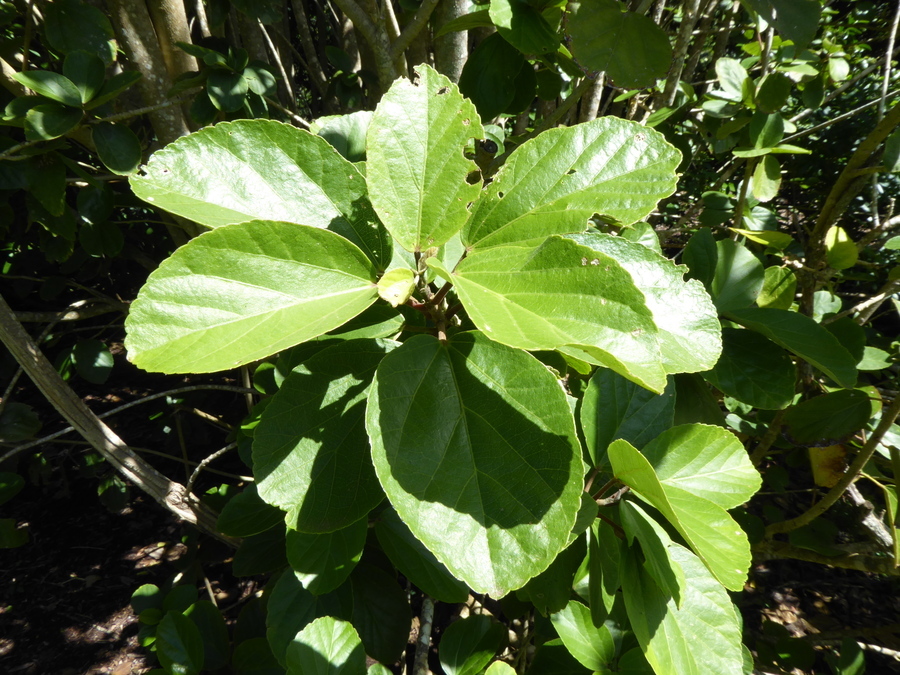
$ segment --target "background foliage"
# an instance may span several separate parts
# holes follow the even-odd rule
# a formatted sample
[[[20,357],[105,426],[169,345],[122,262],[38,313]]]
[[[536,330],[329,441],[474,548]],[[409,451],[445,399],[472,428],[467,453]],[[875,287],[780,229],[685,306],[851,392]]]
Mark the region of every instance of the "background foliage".
[[[435,630],[430,666],[447,672],[750,672],[750,667],[858,674],[864,666],[856,641],[817,646],[771,629],[740,644],[739,598],[749,564],[786,558],[891,576],[897,571],[898,361],[900,216],[894,214],[900,144],[895,47],[899,7],[888,3],[805,0],[559,1],[363,0],[230,1],[0,1],[3,126],[0,135],[4,394],[0,404],[0,502],[5,503],[61,459],[53,441],[70,425],[90,444],[67,452],[92,476],[103,504],[120,511],[137,488],[190,524],[191,564],[162,587],[141,586],[132,599],[146,645],[166,672],[300,672],[314,667],[353,672],[427,668],[434,603],[470,602],[474,613]],[[505,525],[493,492],[479,528],[469,533],[440,507],[463,502],[465,472],[428,473],[424,443],[459,419],[446,410],[500,411],[512,400],[518,413],[499,435],[528,434],[522,420],[553,420],[554,449],[513,464],[498,458],[494,477],[517,475],[512,495],[547,509],[533,533]],[[229,556],[235,575],[257,579],[262,593],[229,614],[199,596],[206,556]],[[97,393],[132,400],[166,440],[143,453],[126,426],[110,428],[84,402]],[[398,397],[420,424],[415,438],[389,433],[392,398],[413,386],[412,357],[460,380],[459,401],[432,405],[444,390],[429,367],[418,366],[431,393]],[[624,319],[594,320],[612,298],[643,319],[627,349],[608,337]],[[496,379],[501,404],[481,386],[494,367],[545,384],[554,396],[521,394],[519,382]],[[198,326],[204,313],[245,311],[244,322],[219,334]],[[29,528],[0,517],[0,544],[28,546]],[[571,480],[541,497],[526,488],[564,467]],[[501,447],[486,428],[472,436],[467,452]],[[650,342],[663,346],[654,364],[633,357]],[[718,633],[697,622],[706,611],[717,613]],[[421,642],[405,648],[414,612]],[[414,489],[424,475],[436,482],[425,498]],[[178,303],[184,335],[169,333]],[[233,284],[266,288],[249,300]],[[569,273],[562,260],[583,260],[586,268]],[[104,404],[111,425],[125,411]]]

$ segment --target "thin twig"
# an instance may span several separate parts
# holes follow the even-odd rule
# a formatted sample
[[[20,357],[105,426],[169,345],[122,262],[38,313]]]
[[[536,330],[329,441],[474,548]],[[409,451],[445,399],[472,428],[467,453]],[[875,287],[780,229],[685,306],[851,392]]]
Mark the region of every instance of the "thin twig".
[[[859,313],[867,318],[862,321],[857,321],[860,325],[864,325],[881,304],[900,289],[900,280],[894,280],[886,283],[876,295],[863,301],[852,307],[837,314],[825,318],[820,322],[823,324],[831,323],[852,314]],[[864,310],[871,310],[869,313]]]
[[[257,19],[257,23],[271,53],[273,59],[276,63],[280,72],[289,96],[289,109],[294,110],[295,106],[295,98],[292,84],[285,69],[280,55],[265,26],[261,20]]]
[[[882,439],[896,419],[900,413],[900,395],[893,400],[888,408],[883,411],[881,420],[841,479],[827,492],[824,497],[805,512],[794,518],[771,524],[766,529],[766,537],[770,539],[774,534],[789,532],[799,528],[811,522],[820,515],[824,513],[839,500],[846,490],[860,475],[863,469],[875,452]]]
[[[423,594],[419,632],[416,642],[416,646],[413,670],[413,675],[429,675],[428,660],[428,656],[430,649],[434,609],[434,600],[429,596]]]
[[[417,10],[411,21],[406,25],[395,42],[391,47],[391,55],[392,63],[396,61],[410,45],[426,25],[439,0],[424,0]]]
[[[213,461],[231,450],[237,448],[237,442],[232,442],[213,453],[201,461],[196,467],[190,477],[185,487],[186,491],[189,493],[192,491],[194,484],[202,471]]]
[[[293,121],[305,129],[310,129],[310,123],[300,116],[283,106],[277,101],[268,96],[264,96],[265,100],[272,106],[289,117]]]

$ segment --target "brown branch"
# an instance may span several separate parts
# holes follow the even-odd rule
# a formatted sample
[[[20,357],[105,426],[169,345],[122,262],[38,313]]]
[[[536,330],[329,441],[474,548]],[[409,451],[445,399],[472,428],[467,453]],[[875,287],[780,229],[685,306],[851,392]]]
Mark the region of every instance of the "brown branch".
[[[0,339],[55,409],[123,476],[136,485],[174,515],[197,526],[200,530],[232,545],[236,545],[236,540],[222,535],[216,529],[217,514],[179,484],[160,473],[134,452],[119,436],[94,414],[60,376],[21,325],[4,299],[0,295]]]
[[[836,556],[828,556],[795,546],[786,542],[768,540],[760,542],[752,547],[755,560],[766,560],[786,558],[821,564],[844,569],[848,569],[893,576],[900,576],[900,568],[895,567],[892,558],[883,556],[872,556],[856,554],[851,554]]]

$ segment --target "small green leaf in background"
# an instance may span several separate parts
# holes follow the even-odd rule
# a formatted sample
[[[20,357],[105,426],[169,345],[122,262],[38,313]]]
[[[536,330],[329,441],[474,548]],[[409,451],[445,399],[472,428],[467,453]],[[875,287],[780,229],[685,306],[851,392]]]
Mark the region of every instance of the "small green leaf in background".
[[[850,73],[850,67],[848,61],[844,58],[831,56],[828,60],[828,72],[830,79],[834,82],[840,82],[847,79]]]
[[[794,240],[789,234],[770,230],[750,230],[730,227],[731,231],[741,235],[751,241],[780,250],[783,250],[792,244]]]
[[[582,665],[594,672],[608,670],[616,655],[616,644],[609,630],[605,625],[595,626],[591,618],[591,612],[585,605],[573,600],[561,611],[551,615],[553,625],[568,650]]]
[[[44,34],[51,46],[64,54],[77,50],[85,50],[99,57],[107,65],[115,60],[116,51],[115,34],[108,17],[103,11],[79,0],[56,0],[47,6],[44,22]]]
[[[227,666],[229,655],[229,632],[222,613],[217,606],[208,600],[200,600],[193,605],[187,614],[190,619],[198,628],[204,648],[204,668],[213,671]]]
[[[733,310],[726,313],[726,317],[763,335],[821,370],[843,387],[853,387],[856,383],[857,377],[856,366],[857,362],[832,334],[809,317],[795,312],[767,307]]]
[[[106,345],[98,340],[80,340],[73,349],[72,356],[77,373],[86,380],[94,384],[102,384],[106,382],[113,367],[113,357]]]
[[[81,103],[87,103],[99,92],[103,85],[105,77],[105,65],[101,59],[92,53],[80,50],[69,52],[63,63],[63,73],[77,88],[80,94]]]
[[[715,64],[715,69],[718,81],[721,87],[721,92],[716,92],[717,96],[722,96],[733,102],[739,102],[743,100],[745,92],[748,86],[749,75],[741,62],[736,59],[726,57],[722,57],[717,60]]]
[[[0,505],[7,502],[20,492],[24,488],[25,482],[23,477],[18,474],[10,472],[0,472]]]
[[[14,401],[7,403],[0,415],[0,442],[7,443],[17,443],[32,438],[43,427],[40,419],[32,407],[26,404]]]
[[[366,141],[367,131],[373,115],[373,111],[358,111],[349,114],[323,117],[316,120],[315,133],[324,138],[346,159],[351,162],[358,162],[366,160]]]
[[[469,596],[468,587],[462,582],[453,577],[447,569],[413,534],[391,507],[380,512],[375,527],[375,532],[382,549],[398,570],[426,594],[441,602],[452,603],[464,602]]]
[[[565,607],[571,598],[575,576],[585,557],[586,549],[584,537],[576,537],[556,558],[547,569],[531,579],[521,588],[516,591],[516,598],[522,601],[530,602],[540,614],[545,616],[561,610]],[[589,505],[594,501],[587,498],[582,502]],[[593,511],[593,517],[596,518],[596,507]]]
[[[696,279],[701,281],[706,289],[710,291],[718,260],[718,250],[710,228],[702,228],[692,235],[684,249],[682,257],[684,264],[688,266],[689,270],[685,275],[685,280]]]
[[[40,95],[73,108],[80,108],[82,101],[82,94],[78,87],[68,78],[60,74],[48,71],[34,70],[36,71],[17,72],[13,74],[13,78],[21,84]]]
[[[762,80],[759,86],[756,97],[757,106],[764,112],[769,113],[774,113],[779,111],[785,104],[790,95],[793,84],[792,80],[784,74],[776,71],[766,74]]]
[[[672,48],[667,34],[649,17],[626,10],[623,4],[615,0],[592,0],[573,4],[566,23],[573,55],[584,68],[594,71],[605,71],[618,87],[635,88],[651,86],[656,79],[664,77],[672,62]]]
[[[862,390],[852,389],[827,393],[807,400],[789,409],[784,416],[785,432],[792,441],[798,444],[822,446],[833,445],[843,440],[851,434],[863,428],[871,416],[872,410],[868,394]]]
[[[217,109],[224,112],[234,112],[242,107],[248,91],[249,85],[242,73],[237,73],[224,70],[213,70],[208,78],[206,91],[210,99]]]
[[[832,653],[826,654],[826,660],[833,671],[834,675],[864,675],[865,671],[865,655],[862,649],[855,639],[851,637],[845,637],[842,641],[839,652],[839,658],[836,658]]]
[[[169,611],[158,625],[156,635],[156,652],[161,664],[170,673],[177,673],[185,675],[198,675],[204,666],[204,644],[200,632],[195,623],[178,611]]]
[[[581,503],[583,467],[570,407],[554,376],[532,355],[491,341],[478,332],[456,334],[447,344],[425,335],[414,336],[382,359],[368,400],[367,427],[372,443],[372,457],[378,477],[396,511],[413,532],[456,577],[467,582],[471,588],[499,598],[545,569],[565,546]],[[527,499],[510,491],[512,486],[529,486]]]
[[[498,33],[493,33],[481,42],[470,54],[463,68],[459,82],[459,90],[474,103],[482,120],[487,122],[505,111],[516,95],[516,77],[521,70],[529,66],[523,55]]]
[[[439,649],[439,654],[441,665],[446,675],[476,675],[482,672],[490,661],[506,644],[508,640],[506,627],[484,615],[474,615],[456,621],[446,628],[442,636]]]
[[[332,591],[343,583],[360,560],[368,529],[368,521],[364,518],[346,527],[327,534],[307,534],[288,529],[286,536],[286,551],[289,564],[305,588],[315,595],[320,595]]]
[[[764,279],[762,288],[757,298],[758,307],[789,310],[794,301],[797,284],[797,279],[793,271],[786,267],[771,266],[765,269]]]
[[[489,7],[489,15],[501,36],[523,53],[537,55],[555,51],[560,43],[554,28],[550,26],[538,10],[527,2],[523,0],[493,0]]]
[[[100,159],[111,172],[121,175],[130,175],[137,171],[142,159],[142,149],[139,139],[128,127],[107,122],[102,122],[92,126],[92,137]]]
[[[774,156],[770,155],[765,155],[757,165],[752,177],[752,194],[761,202],[771,201],[777,194],[781,184],[781,169],[780,164]]]
[[[780,113],[775,113],[767,114],[761,111],[757,111],[751,119],[749,126],[750,140],[754,148],[759,149],[766,149],[775,147],[780,143],[784,135],[784,120]]]
[[[674,382],[669,382],[662,394],[657,394],[646,389],[605,368],[598,368],[592,377],[582,399],[580,414],[581,426],[588,452],[595,467],[602,467],[608,463],[606,451],[610,443],[617,438],[623,438],[639,449],[673,424],[675,404],[675,391]]]
[[[284,528],[276,526],[257,534],[246,537],[242,540],[232,562],[232,569],[235,576],[250,576],[272,572],[286,564],[285,541],[285,532]]]
[[[258,637],[245,640],[238,643],[235,648],[231,659],[231,663],[236,675],[284,675],[285,672],[273,655],[265,637]]]
[[[405,304],[414,291],[417,277],[413,270],[405,267],[400,268],[396,268],[385,273],[379,280],[377,285],[379,296],[393,307]]]
[[[136,71],[124,71],[114,75],[105,81],[99,92],[95,96],[89,103],[85,105],[85,109],[93,109],[111,100],[129,88],[140,80],[142,76],[140,72]]]
[[[729,239],[724,239],[716,242],[717,250],[717,258],[716,273],[711,285],[711,290],[715,304],[720,312],[748,307],[756,300],[762,287],[765,274],[762,263],[745,247]]]
[[[350,623],[330,617],[320,617],[302,629],[288,646],[286,654],[287,675],[361,675],[366,669],[366,656],[359,635]]]
[[[833,268],[837,270],[847,269],[854,266],[858,259],[858,250],[856,245],[849,236],[844,229],[838,226],[831,226],[825,235],[826,257],[828,264]]]
[[[328,230],[282,222],[254,221],[217,228],[187,242],[151,274],[132,305],[126,324],[128,359],[145,370],[160,372],[216,372],[252,362],[334,329],[361,312],[377,298],[375,270],[361,251],[346,239]]]
[[[83,114],[81,110],[54,103],[36,105],[27,112],[25,119],[25,135],[27,140],[51,140],[59,137],[74,129],[81,121]]]
[[[246,537],[261,533],[284,521],[284,512],[266,503],[259,497],[256,483],[250,483],[241,492],[227,502],[221,511],[217,521],[217,529],[224,534],[235,537]]]
[[[723,354],[711,371],[704,373],[704,377],[725,394],[742,402],[763,409],[782,409],[791,403],[794,395],[796,369],[788,354],[762,335],[753,331],[723,328]]]
[[[444,244],[461,228],[469,216],[468,204],[478,198],[482,181],[477,165],[462,153],[469,139],[483,137],[483,129],[474,105],[462,97],[455,84],[429,67],[419,66],[415,80],[398,79],[380,101],[368,129],[366,179],[372,204],[388,230],[407,251],[421,251]]]

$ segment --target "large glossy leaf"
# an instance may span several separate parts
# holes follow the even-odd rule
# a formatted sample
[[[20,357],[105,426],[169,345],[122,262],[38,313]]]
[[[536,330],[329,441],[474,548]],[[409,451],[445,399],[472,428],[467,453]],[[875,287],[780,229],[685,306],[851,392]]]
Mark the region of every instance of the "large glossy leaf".
[[[463,151],[469,139],[484,137],[481,122],[473,104],[461,96],[456,84],[424,64],[416,69],[417,76],[413,81],[398,79],[379,103],[368,129],[366,174],[372,203],[387,228],[398,242],[408,251],[418,251],[442,245],[460,229],[469,216],[468,205],[477,198],[482,183],[477,164],[465,157]]]
[[[654,84],[656,79],[664,77],[672,62],[672,50],[667,34],[647,16],[628,11],[622,3],[615,0],[586,0],[570,5],[572,11],[567,22],[573,54],[586,69],[597,71],[606,71],[618,86],[628,88],[646,87]]]
[[[616,477],[629,486],[636,493],[657,509],[675,527],[714,575],[723,585],[732,590],[742,589],[750,563],[750,550],[746,535],[726,511],[721,506],[678,487],[662,484],[649,461],[631,445],[621,439],[613,442],[609,448],[609,457]]]
[[[588,451],[595,467],[602,467],[608,463],[606,451],[610,443],[617,438],[623,438],[639,449],[673,424],[675,405],[675,390],[674,381],[670,381],[661,395],[641,387],[608,369],[599,367],[592,377],[581,402],[580,417],[582,430]]]
[[[447,569],[413,534],[392,508],[387,508],[379,513],[375,528],[375,532],[383,551],[400,572],[425,593],[437,600],[448,603],[458,603],[466,601],[469,594],[468,587],[462,582],[453,577]]]
[[[737,675],[744,672],[741,645],[741,630],[735,610],[728,595],[690,551],[674,544],[671,550],[674,561],[681,566],[686,583],[684,598],[680,609],[671,597],[661,591],[652,578],[635,560],[633,552],[623,560],[622,570],[624,598],[631,626],[647,658],[658,675],[707,675],[711,673],[725,673]]]
[[[568,650],[582,665],[594,672],[609,668],[616,655],[615,641],[605,625],[598,627],[592,622],[590,608],[574,600],[569,602],[563,610],[552,615],[551,619],[554,627]]]
[[[747,501],[761,486],[761,477],[751,463],[743,446],[734,434],[718,426],[696,424],[676,426],[664,432],[642,449],[642,453],[651,464],[658,478],[664,486],[677,487],[710,501],[726,509],[731,509]]]
[[[494,247],[471,255],[464,259],[450,277],[473,322],[489,337],[504,344],[530,350],[542,350],[574,347],[583,353],[572,354],[579,358],[604,365],[649,389],[660,392],[666,387],[666,374],[658,344],[658,331],[643,294],[634,284],[629,273],[613,257],[554,235],[537,247],[513,246]]]
[[[366,668],[366,657],[362,643],[355,629],[350,623],[331,617],[321,617],[304,627],[288,646],[286,655],[287,675],[360,675]]]
[[[186,243],[152,273],[131,307],[126,324],[129,359],[144,370],[173,373],[221,371],[248,363],[327,332],[359,314],[377,298],[376,271],[361,251],[347,240],[327,230],[281,222],[255,221],[217,228]]]
[[[759,308],[734,309],[725,313],[726,317],[750,329],[760,333],[813,365],[844,387],[854,387],[857,378],[856,361],[831,333],[810,318],[795,312],[767,307]]]
[[[391,341],[367,339],[347,341],[325,349],[305,361],[288,376],[264,412],[254,433],[253,450],[254,472],[261,497],[272,504],[289,511],[288,522],[292,528],[303,532],[320,533],[337,530],[359,520],[380,502],[383,496],[371,463],[364,419],[369,386],[380,361],[397,344]]]
[[[641,125],[613,117],[605,117],[585,124],[548,130],[518,147],[509,157],[475,206],[472,215],[463,232],[463,241],[467,246],[477,248],[524,242],[537,243],[548,235],[583,232],[593,214],[603,215],[625,224],[637,222],[647,216],[660,200],[673,192],[676,182],[675,170],[681,159],[680,153],[657,132]]]
[[[701,282],[692,280],[685,282],[683,278],[688,268],[678,266],[647,247],[618,237],[597,233],[586,233],[570,236],[574,241],[611,256],[630,273],[635,285],[644,293],[646,304],[659,331],[659,345],[663,365],[668,373],[705,371],[714,366],[722,351],[721,332],[716,309]]]
[[[528,354],[491,341],[479,333],[463,333],[444,344],[429,336],[416,336],[386,356],[379,366],[369,399],[367,421],[376,473],[399,516],[449,570],[476,590],[500,597],[545,569],[566,544],[581,502],[583,468],[570,408],[555,378],[541,363]]]
[[[275,220],[330,229],[353,241],[378,264],[385,264],[390,258],[389,243],[368,201],[364,177],[355,166],[346,160],[324,139],[286,124],[262,119],[222,123],[181,138],[153,155],[141,174],[129,179],[135,194],[156,206],[213,228],[251,220]]]
[[[787,354],[765,337],[754,331],[724,328],[722,333],[723,341],[723,354],[713,369],[703,374],[705,378],[724,393],[744,403],[763,409],[782,409],[791,403],[794,395],[796,372],[795,366]]]
[[[288,561],[294,572],[305,588],[315,595],[331,592],[344,582],[360,560],[368,531],[368,521],[364,518],[346,527],[327,534],[308,534],[289,529],[286,535],[286,552]]]

